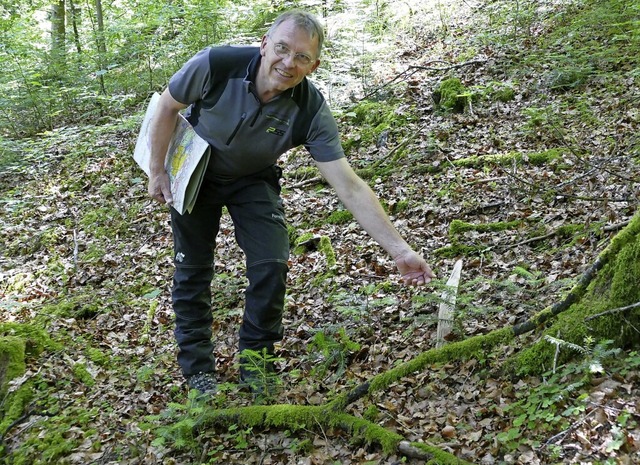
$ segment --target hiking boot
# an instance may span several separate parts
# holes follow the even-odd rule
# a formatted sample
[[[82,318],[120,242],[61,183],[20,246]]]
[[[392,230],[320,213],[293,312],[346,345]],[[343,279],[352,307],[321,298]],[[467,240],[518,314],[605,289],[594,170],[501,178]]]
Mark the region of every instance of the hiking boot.
[[[217,391],[217,384],[213,373],[200,372],[200,373],[193,375],[187,377],[187,383],[190,389],[198,390],[201,394],[206,395],[214,395]]]

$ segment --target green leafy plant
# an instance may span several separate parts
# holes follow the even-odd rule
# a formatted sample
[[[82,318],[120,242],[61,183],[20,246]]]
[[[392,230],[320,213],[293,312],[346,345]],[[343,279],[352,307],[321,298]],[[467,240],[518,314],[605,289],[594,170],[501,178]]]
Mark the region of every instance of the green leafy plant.
[[[282,384],[282,378],[276,375],[275,370],[275,363],[284,360],[272,354],[265,348],[259,351],[248,349],[243,350],[240,355],[240,366],[248,375],[250,379],[243,380],[251,385],[250,386],[258,403],[270,403],[275,397],[278,386]]]
[[[585,337],[583,346],[565,341],[561,339],[546,335],[545,340],[556,346],[556,355],[562,349],[569,349],[578,353],[584,357],[581,360],[575,367],[576,372],[589,376],[596,374],[604,374],[603,364],[605,360],[609,359],[620,353],[620,349],[610,347],[614,341],[610,340],[605,340],[596,344],[594,339],[590,336]],[[554,374],[557,368],[555,358],[552,370]]]
[[[317,332],[309,345],[310,356],[314,361],[313,375],[321,377],[325,377],[329,371],[332,371],[331,379],[336,379],[342,376],[345,372],[350,362],[351,354],[360,350],[361,345],[351,339],[344,328],[339,328],[335,333],[326,333],[322,331]]]
[[[146,420],[152,423],[144,425],[147,429],[151,429],[157,438],[151,443],[155,446],[169,446],[178,450],[193,449],[199,447],[197,440],[195,430],[201,422],[207,405],[203,398],[197,390],[190,390],[185,404],[174,402],[168,404],[168,408],[159,415],[148,416]],[[154,427],[153,424],[160,424]]]
[[[580,354],[582,358],[549,371],[543,375],[543,380],[540,384],[520,383],[515,394],[517,400],[504,408],[504,412],[510,415],[511,421],[507,429],[495,437],[510,450],[514,450],[523,445],[534,447],[539,445],[540,433],[565,430],[573,421],[584,413],[587,407],[588,395],[585,391],[590,377],[595,373],[604,373],[604,363],[619,353],[619,349],[610,347],[613,341],[607,340],[597,343],[591,338],[586,338],[583,346],[547,336],[546,340],[560,348],[572,350]]]

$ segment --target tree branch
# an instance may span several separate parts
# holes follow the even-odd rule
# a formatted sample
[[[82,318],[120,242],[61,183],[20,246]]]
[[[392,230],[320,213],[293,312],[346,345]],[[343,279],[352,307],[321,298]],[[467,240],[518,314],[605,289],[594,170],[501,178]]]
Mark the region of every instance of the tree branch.
[[[437,71],[441,72],[477,64],[484,64],[487,60],[472,60],[467,62],[456,64],[452,64],[448,62],[440,60],[435,60],[427,62],[423,65],[412,65],[400,73],[397,74],[394,78],[366,93],[360,100],[361,101],[366,99],[377,93],[384,88],[402,78],[409,77],[417,72],[422,70],[433,71]],[[435,63],[443,63],[447,65],[443,67],[434,67],[428,66]]]
[[[587,321],[607,315],[614,314],[614,313],[623,312],[640,307],[640,302],[636,302],[636,303],[630,305],[609,310],[593,315],[590,316],[585,318],[585,321]]]

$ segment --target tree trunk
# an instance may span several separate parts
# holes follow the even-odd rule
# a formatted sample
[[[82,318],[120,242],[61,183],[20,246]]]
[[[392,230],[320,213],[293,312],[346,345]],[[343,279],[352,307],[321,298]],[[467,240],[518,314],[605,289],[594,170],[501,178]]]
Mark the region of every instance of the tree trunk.
[[[51,52],[55,61],[63,59],[65,52],[65,37],[66,33],[65,26],[65,0],[57,0],[52,4],[50,17],[51,25]]]
[[[74,38],[74,42],[76,47],[76,51],[78,55],[82,55],[82,49],[78,29],[78,12],[74,2],[74,0],[68,0],[68,16],[70,19],[73,31]]]
[[[97,23],[96,38],[98,53],[98,59],[97,61],[100,68],[97,73],[99,80],[102,94],[106,94],[104,80],[106,53],[106,46],[104,25],[102,4],[101,0],[95,0],[96,18]]]

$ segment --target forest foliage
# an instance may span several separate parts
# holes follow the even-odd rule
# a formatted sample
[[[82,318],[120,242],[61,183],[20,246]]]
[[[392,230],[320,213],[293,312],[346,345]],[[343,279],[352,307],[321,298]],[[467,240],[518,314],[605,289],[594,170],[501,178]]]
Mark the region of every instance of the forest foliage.
[[[0,185],[3,244],[0,278],[0,460],[4,463],[420,463],[395,448],[402,437],[425,448],[435,464],[457,459],[483,464],[554,463],[628,464],[640,451],[640,383],[637,216],[640,158],[640,5],[637,0],[532,0],[391,2],[368,0],[286,2],[231,0],[148,0],[76,3],[72,0],[0,1]],[[165,211],[147,198],[145,180],[130,157],[146,102],[190,56],[208,44],[257,42],[277,13],[294,5],[310,9],[323,18],[329,35],[320,70],[312,77],[325,94],[340,125],[347,157],[380,197],[398,230],[429,258],[440,278],[425,290],[399,287],[392,264],[338,203],[302,150],[284,155],[284,197],[289,217],[292,252],[285,338],[276,361],[282,372],[281,392],[261,407],[237,389],[236,329],[242,311],[243,261],[227,219],[220,230],[213,294],[218,310],[214,324],[222,395],[206,406],[185,389],[175,363],[170,300],[171,239]],[[461,256],[465,263],[456,305],[454,329],[443,352],[433,352],[441,291],[452,263]],[[621,230],[624,246],[583,289],[580,282]],[[548,311],[577,289],[586,297],[557,318]],[[509,330],[528,322],[534,330],[517,338]]]

